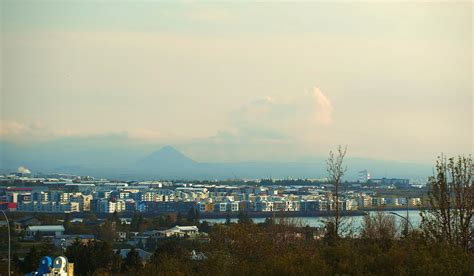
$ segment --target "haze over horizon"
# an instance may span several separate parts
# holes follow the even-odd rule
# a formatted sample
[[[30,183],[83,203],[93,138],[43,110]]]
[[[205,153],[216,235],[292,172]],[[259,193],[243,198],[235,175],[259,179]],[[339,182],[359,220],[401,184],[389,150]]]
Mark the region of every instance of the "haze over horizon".
[[[46,159],[54,158],[55,150],[74,147],[75,152],[126,148],[137,156],[144,156],[169,143],[193,159],[203,162],[277,161],[299,161],[324,156],[340,144],[349,146],[348,156],[382,160],[431,164],[441,152],[451,155],[473,153],[472,106],[472,3],[205,3],[144,3],[1,1],[1,33],[0,146],[3,154],[7,144],[23,151],[35,149]]]

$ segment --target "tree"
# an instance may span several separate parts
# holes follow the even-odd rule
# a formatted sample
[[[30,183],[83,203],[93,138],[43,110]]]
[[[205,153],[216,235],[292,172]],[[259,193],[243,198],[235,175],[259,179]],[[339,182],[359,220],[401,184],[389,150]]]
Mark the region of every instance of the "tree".
[[[264,223],[265,226],[270,226],[275,224],[275,222],[274,218],[270,217],[266,217],[268,218],[265,218]]]
[[[226,215],[225,225],[230,225],[231,223],[231,217],[230,212],[227,212]]]
[[[121,224],[121,221],[117,211],[114,211],[111,216],[109,216],[108,220],[112,221],[110,222],[117,225]]]
[[[65,213],[64,218],[63,225],[65,229],[65,232],[69,234],[70,229],[71,225],[71,213]]]
[[[100,269],[111,272],[114,271],[117,266],[120,268],[121,257],[115,254],[110,244],[106,242],[96,240],[88,242],[86,244],[76,240],[72,245],[67,248],[66,255],[69,261],[74,263],[75,271],[78,275],[92,275],[96,271]]]
[[[41,257],[42,257],[40,253],[34,245],[33,247],[31,247],[29,252],[26,255],[22,263],[22,268],[21,270],[25,273],[36,271],[37,268],[40,262]]]
[[[21,261],[16,253],[14,253],[12,259],[13,267],[14,267],[16,271],[21,271],[22,263],[22,261]]]
[[[108,244],[112,244],[113,242],[117,237],[116,228],[115,230],[115,225],[108,220],[107,220],[98,228],[97,233],[98,239],[110,243]]]
[[[200,223],[199,227],[199,231],[202,232],[209,233],[210,229],[211,231],[211,226],[210,226],[208,221],[202,221],[204,222]]]
[[[88,222],[96,222],[97,220],[97,218],[95,214],[91,212],[83,212],[85,213],[84,220]]]
[[[156,239],[152,238],[151,239],[147,239],[147,241],[145,247],[146,250],[152,252],[156,249],[157,245]],[[143,249],[143,244],[142,247]],[[141,242],[141,239],[140,240]],[[137,246],[138,248],[138,245]]]
[[[340,209],[339,195],[340,189],[340,183],[343,176],[347,169],[343,164],[344,158],[347,152],[347,147],[338,146],[337,153],[330,151],[328,159],[326,160],[328,176],[329,182],[334,186],[333,191],[333,196],[335,199],[335,216],[331,224],[328,228],[334,231],[334,233],[338,238],[340,231],[341,222]]]
[[[43,239],[43,234],[39,231],[37,231],[34,236],[35,241],[37,242],[41,242]]]
[[[187,223],[193,225],[198,225],[199,223],[200,215],[199,217],[199,212],[196,208],[192,207],[191,207],[187,214]]]
[[[139,256],[139,252],[134,248],[132,247],[125,258],[122,266],[122,270],[123,272],[141,270],[143,267],[143,261],[141,257]]]
[[[180,212],[177,213],[176,224],[179,225],[184,225],[185,223],[185,219],[186,219],[184,215]]]
[[[143,216],[140,214],[135,213],[132,218],[130,227],[132,231],[137,232],[139,231],[141,227],[140,227],[143,223]]]
[[[110,268],[111,275],[120,275],[120,274],[122,267],[123,260],[121,255],[120,254],[120,250],[116,250],[116,251],[112,258],[111,265],[111,270]]]
[[[252,219],[249,216],[247,212],[241,210],[238,214],[238,223],[241,224],[249,224],[253,223]]]
[[[421,213],[422,217],[422,222],[421,226],[426,236],[437,241],[460,247],[467,251],[470,245],[472,246],[474,235],[473,221],[474,207],[474,186],[472,180],[472,174],[473,166],[471,157],[460,156],[447,159],[442,155],[436,162],[436,174],[429,179],[429,183],[431,187],[428,198],[429,209]]]
[[[373,214],[369,214],[364,216],[363,222],[362,226],[361,237],[366,240],[373,240],[370,242],[377,242],[386,245],[397,238],[397,230],[395,218],[393,215],[388,215],[383,212],[383,210],[379,210]]]

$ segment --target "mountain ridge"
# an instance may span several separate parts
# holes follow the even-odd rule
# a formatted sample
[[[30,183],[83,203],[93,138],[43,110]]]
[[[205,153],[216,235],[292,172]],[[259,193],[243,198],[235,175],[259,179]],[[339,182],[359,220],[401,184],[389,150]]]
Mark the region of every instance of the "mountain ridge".
[[[0,172],[5,173],[13,171],[20,166],[25,166],[34,172],[55,173],[67,173],[114,178],[120,177],[136,179],[217,179],[240,178],[289,178],[321,178],[326,176],[325,158],[315,158],[309,161],[255,161],[216,163],[195,161],[170,145],[164,146],[148,154],[144,151],[139,152],[136,148],[131,147],[111,148],[83,148],[57,147],[53,153],[50,149],[30,147],[22,152],[20,147],[11,147],[3,145],[0,163]],[[428,177],[432,172],[431,166],[414,164],[358,158],[347,158],[345,161],[348,168],[345,178],[353,180],[357,179],[359,171],[368,169],[374,178],[389,177],[412,178]]]

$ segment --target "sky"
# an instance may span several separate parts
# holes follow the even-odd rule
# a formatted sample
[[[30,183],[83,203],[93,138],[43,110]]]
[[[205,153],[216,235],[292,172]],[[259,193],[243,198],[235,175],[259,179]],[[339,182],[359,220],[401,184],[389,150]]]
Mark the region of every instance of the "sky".
[[[197,161],[301,160],[325,155],[340,144],[348,145],[348,156],[431,164],[441,152],[451,155],[473,153],[472,5],[470,1],[456,3],[442,2],[301,2],[223,2],[41,1],[1,1],[1,50],[0,139],[25,146],[71,139],[107,146],[112,141],[132,147],[172,144]]]

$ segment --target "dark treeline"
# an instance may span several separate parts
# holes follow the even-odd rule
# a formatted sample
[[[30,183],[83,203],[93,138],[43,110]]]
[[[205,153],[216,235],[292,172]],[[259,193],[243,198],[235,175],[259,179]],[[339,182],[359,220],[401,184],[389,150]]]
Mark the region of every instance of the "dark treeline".
[[[84,244],[77,242],[67,249],[66,255],[70,261],[75,263],[76,275],[294,275],[298,274],[307,275],[321,274],[326,275],[344,274],[357,275],[472,275],[474,271],[474,257],[472,252],[466,251],[459,247],[453,246],[427,239],[421,231],[411,231],[407,234],[400,233],[390,217],[382,214],[367,217],[360,235],[341,238],[329,232],[315,240],[315,231],[308,227],[299,227],[291,222],[274,223],[270,218],[265,223],[254,224],[249,220],[242,219],[239,223],[231,223],[209,227],[209,240],[205,242],[187,239],[173,239],[160,241],[154,245],[153,255],[146,265],[133,248],[124,260],[113,251],[111,244],[106,241],[94,241]],[[24,262],[14,260],[17,271],[30,271],[43,255],[50,255],[55,253],[52,248],[34,249],[27,256]]]

